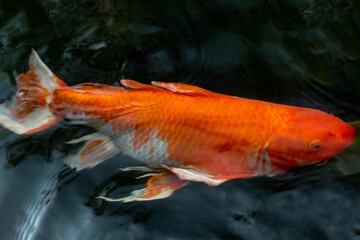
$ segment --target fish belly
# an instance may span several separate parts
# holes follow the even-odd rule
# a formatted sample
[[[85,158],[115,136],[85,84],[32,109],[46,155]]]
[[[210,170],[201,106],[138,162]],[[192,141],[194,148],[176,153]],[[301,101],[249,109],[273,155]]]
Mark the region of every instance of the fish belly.
[[[150,132],[150,137],[143,141],[135,138],[135,129],[131,128],[122,132],[114,139],[114,143],[117,148],[125,155],[129,156],[151,167],[156,168],[160,168],[162,165],[178,167],[182,165],[180,162],[172,161],[168,160],[168,153],[167,151],[168,141],[157,138],[156,135],[158,132],[158,128],[153,128]]]

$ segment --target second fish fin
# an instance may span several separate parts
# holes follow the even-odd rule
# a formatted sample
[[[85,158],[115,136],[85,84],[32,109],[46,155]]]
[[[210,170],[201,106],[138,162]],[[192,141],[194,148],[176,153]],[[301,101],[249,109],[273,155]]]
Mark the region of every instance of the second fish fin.
[[[195,169],[190,169],[178,168],[174,167],[162,166],[167,169],[176,175],[180,179],[190,181],[201,182],[205,183],[210,186],[217,186],[221,184],[226,181],[238,178],[246,178],[254,176],[254,173],[251,172],[234,175],[224,176],[213,176]]]
[[[100,196],[96,198],[98,198],[113,202],[122,202],[141,201],[145,201],[161,199],[169,197],[174,191],[179,189],[187,184],[189,182],[179,179],[174,173],[166,171],[161,173],[155,174],[147,181],[147,187],[142,189],[132,191],[130,196],[118,199],[116,199]]]
[[[187,84],[169,82],[163,82],[153,81],[150,83],[154,86],[161,88],[166,89],[173,92],[179,93],[196,96],[196,95],[205,96],[215,96],[219,95],[219,94],[209,91],[200,87]]]
[[[66,142],[68,144],[76,144],[82,142],[86,142],[85,146],[80,149],[77,154],[67,156],[64,162],[72,168],[74,168],[78,171],[87,168],[91,168],[104,161],[112,157],[121,151],[114,145],[114,144],[111,138],[104,135],[100,133],[96,132],[96,133],[91,134],[83,136],[83,137]]]

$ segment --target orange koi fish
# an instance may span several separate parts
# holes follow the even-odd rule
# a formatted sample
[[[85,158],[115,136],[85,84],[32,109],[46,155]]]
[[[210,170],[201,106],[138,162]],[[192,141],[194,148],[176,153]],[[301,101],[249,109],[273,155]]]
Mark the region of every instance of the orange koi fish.
[[[88,83],[72,86],[68,86],[53,74],[33,50],[30,60],[30,68],[28,72],[19,76],[17,80],[18,91],[14,99],[0,106],[0,125],[18,134],[28,134],[38,132],[54,125],[65,119],[94,128],[98,132],[67,142],[71,144],[85,142],[84,146],[77,154],[69,156],[65,159],[66,164],[78,171],[86,168],[90,168],[119,153],[130,156],[149,167],[130,167],[122,170],[139,170],[152,171],[143,176],[151,176],[145,189],[133,191],[130,196],[121,199],[101,198],[111,201],[138,201],[158,199],[167,197],[190,181],[204,182],[210,186],[216,186],[231,179],[266,175],[271,176],[284,172],[290,168],[318,163],[331,157],[352,143],[355,137],[355,129],[334,116],[318,110],[277,104],[219,94],[191,85],[176,83],[153,82],[149,85],[129,80],[121,80],[123,87],[117,87],[100,84]]]

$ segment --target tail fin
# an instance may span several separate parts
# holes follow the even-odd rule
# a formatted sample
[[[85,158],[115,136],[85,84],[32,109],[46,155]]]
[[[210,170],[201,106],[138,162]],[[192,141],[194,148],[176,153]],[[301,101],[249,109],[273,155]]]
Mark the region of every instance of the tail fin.
[[[32,50],[29,63],[29,69],[25,74],[21,74],[16,80],[18,89],[16,96],[11,100],[0,106],[0,125],[18,134],[28,134],[40,131],[58,123],[61,119],[58,119],[49,109],[48,105],[51,101],[52,97],[52,92],[59,87],[66,86],[66,84],[56,77],[42,61],[34,50]]]

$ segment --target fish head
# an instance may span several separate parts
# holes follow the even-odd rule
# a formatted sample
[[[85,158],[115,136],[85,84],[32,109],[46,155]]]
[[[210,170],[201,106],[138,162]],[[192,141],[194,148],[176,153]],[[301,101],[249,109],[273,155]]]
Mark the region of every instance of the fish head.
[[[355,138],[355,129],[338,118],[330,114],[318,110],[308,109],[300,109],[296,117],[289,122],[288,126],[281,129],[271,137],[267,149],[270,159],[273,163],[284,169],[318,163],[324,160],[324,162],[351,144]]]

